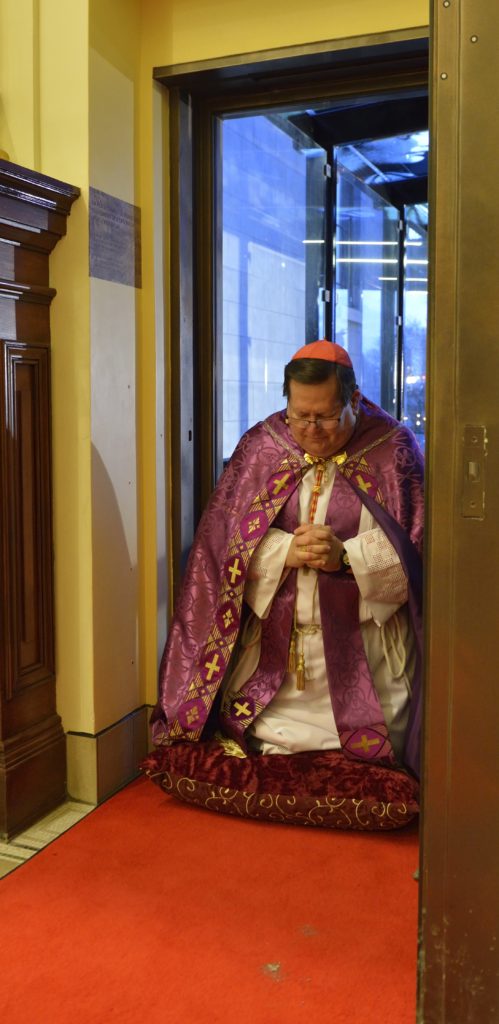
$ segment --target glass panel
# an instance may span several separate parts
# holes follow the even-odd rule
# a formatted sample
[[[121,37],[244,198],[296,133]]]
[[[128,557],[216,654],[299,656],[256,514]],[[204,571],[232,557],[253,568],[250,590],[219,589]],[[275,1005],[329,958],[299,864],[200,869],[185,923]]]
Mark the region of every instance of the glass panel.
[[[223,458],[229,457],[241,434],[252,424],[283,406],[282,389],[283,367],[297,348],[324,335],[322,291],[324,287],[324,263],[325,152],[282,116],[251,116],[223,118],[221,125],[223,164],[221,209],[222,263],[222,318],[223,406]]]
[[[404,292],[404,374],[402,416],[404,421],[415,433],[423,450],[426,419],[425,411],[426,367],[427,300],[428,296],[428,253],[426,224],[427,220],[427,207],[423,210],[419,207],[406,207],[405,214],[406,222]]]
[[[396,416],[396,375],[399,239],[399,212],[346,168],[345,163],[353,149],[357,163],[359,155],[352,146],[338,148],[335,259],[336,298],[335,315],[335,340],[347,348],[354,364],[360,389],[369,398]]]

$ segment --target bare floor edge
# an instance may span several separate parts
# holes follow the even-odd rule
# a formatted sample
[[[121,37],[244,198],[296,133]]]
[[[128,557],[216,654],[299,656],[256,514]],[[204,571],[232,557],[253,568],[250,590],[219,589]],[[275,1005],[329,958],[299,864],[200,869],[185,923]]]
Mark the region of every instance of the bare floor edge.
[[[24,831],[8,842],[0,842],[0,879],[23,864],[38,852],[76,824],[94,809],[94,805],[66,799],[64,803],[41,819],[35,825]]]

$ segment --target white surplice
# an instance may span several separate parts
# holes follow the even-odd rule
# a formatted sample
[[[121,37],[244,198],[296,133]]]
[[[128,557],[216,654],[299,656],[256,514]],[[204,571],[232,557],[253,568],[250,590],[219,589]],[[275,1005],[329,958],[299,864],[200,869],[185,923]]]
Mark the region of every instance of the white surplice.
[[[407,580],[395,549],[367,509],[362,505],[358,535],[344,542],[359,591],[359,614],[361,632],[369,665],[396,757],[400,760],[409,710],[411,681],[415,663],[415,645],[407,607]],[[341,748],[332,707],[327,678],[322,634],[319,630],[303,637],[306,669],[305,690],[297,690],[295,673],[286,672],[279,691],[248,730],[253,746],[265,753],[289,753],[305,750],[321,750]],[[293,535],[272,527],[254,551],[243,596],[252,611],[243,632],[239,653],[224,689],[230,693],[236,693],[256,670],[260,656],[261,621],[267,617],[275,594],[286,577],[285,561]],[[296,610],[298,626],[321,622],[315,569],[299,569],[297,573]],[[324,524],[337,466],[328,462],[327,475],[318,501],[314,523]],[[299,484],[300,521],[307,522],[315,473],[312,467]]]

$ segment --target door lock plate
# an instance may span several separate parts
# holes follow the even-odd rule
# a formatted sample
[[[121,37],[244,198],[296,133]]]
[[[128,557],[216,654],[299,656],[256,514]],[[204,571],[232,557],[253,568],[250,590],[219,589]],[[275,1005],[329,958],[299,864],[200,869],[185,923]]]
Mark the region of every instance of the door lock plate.
[[[463,441],[463,476],[462,499],[462,516],[466,518],[485,519],[485,462],[487,451],[487,434],[485,425],[474,426],[467,424],[464,428]]]

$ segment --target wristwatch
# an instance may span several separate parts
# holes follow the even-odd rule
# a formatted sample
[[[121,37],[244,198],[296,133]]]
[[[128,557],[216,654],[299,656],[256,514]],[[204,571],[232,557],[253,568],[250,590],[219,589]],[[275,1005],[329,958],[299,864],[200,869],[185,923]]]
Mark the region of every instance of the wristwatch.
[[[343,571],[351,572],[351,566],[349,557],[348,553],[344,547],[341,553],[340,560],[342,572]]]

